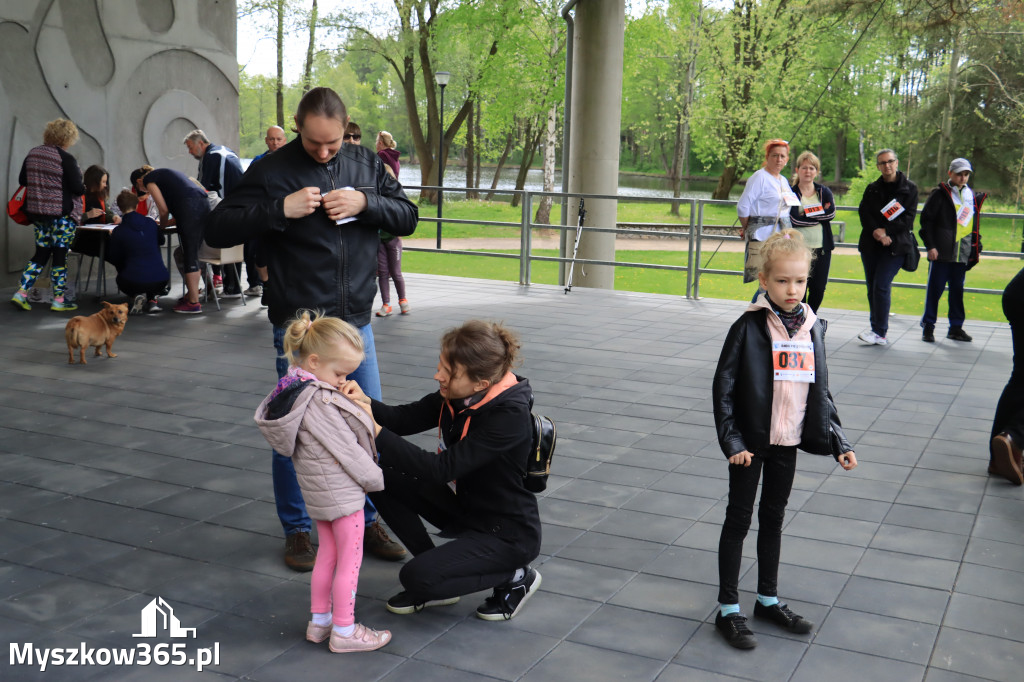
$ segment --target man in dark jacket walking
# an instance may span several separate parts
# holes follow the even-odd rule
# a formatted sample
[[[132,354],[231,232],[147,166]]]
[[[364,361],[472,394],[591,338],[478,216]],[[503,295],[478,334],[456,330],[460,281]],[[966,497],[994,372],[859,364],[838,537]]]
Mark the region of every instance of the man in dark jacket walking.
[[[314,309],[345,320],[359,329],[364,340],[365,360],[350,377],[372,398],[381,399],[380,381],[370,320],[376,288],[376,257],[379,229],[404,237],[414,232],[419,212],[373,151],[356,145],[343,145],[344,132],[349,119],[344,103],[332,89],[319,87],[309,91],[300,102],[294,118],[299,136],[249,168],[239,185],[212,211],[207,222],[206,241],[211,247],[226,248],[256,237],[262,238],[270,277],[264,286],[264,298],[273,327],[279,377],[287,371],[288,363],[283,357],[284,328],[300,309]],[[278,514],[287,537],[285,563],[297,570],[312,570],[315,557],[309,538],[311,525],[290,459],[274,452],[272,469]],[[365,549],[388,559],[401,559],[406,552],[377,525],[375,510],[367,506]]]
[[[858,338],[867,344],[886,345],[892,282],[899,271],[906,255],[913,246],[912,231],[918,200],[918,189],[898,168],[898,157],[893,149],[883,149],[876,154],[876,163],[882,176],[866,188],[859,209],[862,231],[858,246],[864,267],[870,313],[871,329],[861,333]]]
[[[973,246],[973,231],[984,195],[976,195],[967,184],[973,169],[967,158],[956,158],[950,163],[947,181],[940,184],[929,196],[921,213],[919,234],[926,249],[929,268],[924,312],[921,322],[923,328],[922,339],[927,342],[934,342],[934,330],[938,312],[938,304],[947,285],[949,289],[948,308],[949,331],[946,338],[963,342],[971,342],[973,338],[963,330],[965,315],[963,295],[965,277]]]

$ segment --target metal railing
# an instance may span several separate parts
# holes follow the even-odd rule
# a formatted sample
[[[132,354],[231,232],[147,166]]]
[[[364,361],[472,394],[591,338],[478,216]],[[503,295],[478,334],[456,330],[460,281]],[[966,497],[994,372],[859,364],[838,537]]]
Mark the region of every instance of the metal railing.
[[[704,235],[704,207],[710,205],[736,206],[736,200],[724,200],[550,192],[477,188],[443,187],[445,193],[453,192],[520,196],[520,218],[519,222],[458,219],[447,217],[420,216],[420,222],[519,228],[520,234],[519,253],[500,253],[488,251],[403,246],[407,251],[515,259],[519,261],[519,283],[525,285],[531,284],[532,262],[555,262],[566,265],[572,260],[571,255],[547,256],[533,254],[533,231],[539,229],[558,231],[564,235],[577,230],[576,226],[532,222],[535,198],[549,197],[555,200],[566,198],[603,199],[631,203],[678,204],[681,216],[685,206],[689,208],[689,222],[677,224],[660,223],[648,224],[652,227],[679,227],[677,230],[584,226],[582,231],[590,233],[613,233],[617,235],[687,238],[687,262],[686,266],[611,260],[575,258],[575,263],[580,266],[598,265],[687,272],[685,297],[696,299],[700,297],[700,280],[703,275],[743,276],[743,271],[707,267],[702,264],[705,240],[719,243],[743,242],[742,237],[726,234]],[[982,257],[1000,257],[1024,259],[1024,253],[985,250]],[[1014,214],[982,212],[980,217],[992,219],[1024,219],[1024,214]],[[966,293],[1002,295],[1002,290],[964,287]],[[864,279],[830,278],[829,283],[856,284],[867,285]],[[893,287],[926,289],[925,283],[892,282]],[[403,188],[410,191],[438,191],[440,187],[407,185]],[[837,242],[836,250],[857,250],[857,243]],[[837,206],[836,212],[857,212],[858,206]],[[561,238],[559,243],[567,248],[562,253],[571,249],[572,239]],[[439,244],[444,235],[438,235]]]

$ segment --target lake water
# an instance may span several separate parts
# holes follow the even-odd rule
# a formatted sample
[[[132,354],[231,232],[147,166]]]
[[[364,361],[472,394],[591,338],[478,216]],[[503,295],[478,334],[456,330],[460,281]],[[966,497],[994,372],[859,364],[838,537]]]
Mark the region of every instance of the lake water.
[[[633,174],[619,173],[619,195],[672,198],[672,191],[670,183],[667,178]],[[692,182],[689,191],[683,190],[681,194],[682,198],[708,199],[716,184],[716,181]],[[465,167],[447,167],[444,177],[444,186],[465,188]],[[515,183],[518,170],[518,166],[506,166],[503,170],[496,189],[515,190]],[[420,184],[420,166],[416,164],[403,164],[401,168],[401,178],[406,184],[415,185]],[[527,174],[525,189],[532,191],[543,191],[543,171],[539,169],[530,169]],[[490,188],[495,169],[491,167],[485,167],[481,175],[482,192]],[[556,170],[554,186],[554,191],[561,191],[561,172]],[[738,198],[742,190],[742,186],[733,187],[732,198]]]
[[[619,173],[619,194],[627,196],[654,197],[672,198],[672,190],[668,178],[625,173]],[[681,191],[681,198],[709,199],[717,181],[691,181],[689,190]],[[444,177],[444,187],[465,188],[465,168],[460,166],[447,168]],[[401,178],[407,185],[418,185],[420,181],[420,164],[401,164]],[[505,166],[499,179],[497,189],[514,190],[518,166]],[[530,169],[527,174],[525,189],[532,191],[543,191],[543,171],[539,169]],[[489,189],[493,180],[495,168],[486,166],[481,175],[482,192]],[[561,171],[556,171],[555,176],[554,191],[561,191]],[[732,189],[730,198],[738,199],[742,191],[742,186],[738,185]],[[243,169],[248,167],[252,159],[242,159]],[[497,199],[509,200],[511,195],[496,195]],[[462,194],[453,192],[449,196],[455,197]],[[409,194],[418,194],[414,191]]]

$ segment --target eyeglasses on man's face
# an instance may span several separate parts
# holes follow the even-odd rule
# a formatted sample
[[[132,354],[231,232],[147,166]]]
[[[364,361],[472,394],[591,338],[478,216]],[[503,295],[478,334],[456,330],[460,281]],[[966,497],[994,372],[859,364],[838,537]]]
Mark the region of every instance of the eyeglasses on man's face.
[[[877,161],[877,165],[880,167],[891,165],[897,163],[897,159],[893,158],[894,159],[882,160]]]
[[[345,134],[343,138],[345,141],[350,140],[357,141],[361,140],[361,135],[353,134]]]

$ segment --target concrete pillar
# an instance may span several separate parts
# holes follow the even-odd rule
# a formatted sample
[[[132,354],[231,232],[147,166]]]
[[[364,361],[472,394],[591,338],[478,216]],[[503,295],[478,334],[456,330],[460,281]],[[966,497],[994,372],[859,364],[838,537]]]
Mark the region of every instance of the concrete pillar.
[[[624,0],[580,0],[575,9],[575,26],[568,192],[614,195],[618,190],[618,180],[624,38]],[[576,257],[601,260],[615,260],[615,234],[584,231]],[[575,266],[573,286],[614,289],[614,266]],[[584,226],[615,228],[617,200],[585,200],[586,217]],[[576,225],[578,200],[570,200],[567,224]],[[568,246],[571,257],[572,236],[570,232]]]

